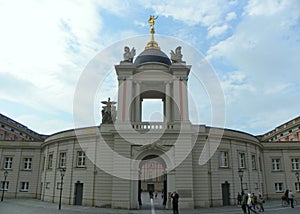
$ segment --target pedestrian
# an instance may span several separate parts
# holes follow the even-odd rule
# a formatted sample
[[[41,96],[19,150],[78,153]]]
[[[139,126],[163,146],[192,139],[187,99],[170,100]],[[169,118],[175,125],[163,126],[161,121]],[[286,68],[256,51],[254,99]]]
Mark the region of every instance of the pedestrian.
[[[244,214],[246,214],[246,208],[248,197],[248,195],[243,192],[245,191],[242,191],[241,194],[241,207],[243,211]]]
[[[287,189],[284,194],[285,198],[285,199],[289,205],[289,197],[288,199],[289,190]]]
[[[240,192],[238,192],[237,199],[238,206],[239,205],[241,205],[242,198],[242,194],[241,196]]]
[[[179,198],[179,194],[175,191],[171,194],[173,209],[173,214],[179,214],[178,207]]]
[[[259,194],[257,200],[257,204],[259,205],[260,209],[259,210],[260,212],[264,212],[264,209],[263,204],[265,201],[262,195],[263,194]]]
[[[288,194],[288,200],[290,201],[291,207],[292,208],[294,208],[294,197],[295,197],[293,192],[292,191],[291,189]]]

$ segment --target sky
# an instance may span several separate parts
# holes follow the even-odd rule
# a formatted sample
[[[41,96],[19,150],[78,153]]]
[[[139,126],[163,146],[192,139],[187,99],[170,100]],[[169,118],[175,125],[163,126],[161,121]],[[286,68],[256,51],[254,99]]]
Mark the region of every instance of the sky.
[[[192,47],[202,55],[212,67],[223,90],[225,102],[225,127],[246,132],[255,135],[263,134],[298,116],[300,112],[300,84],[299,80],[300,64],[300,0],[240,0],[192,0],[174,1],[160,0],[146,1],[112,0],[108,1],[96,0],[85,1],[15,0],[8,1],[0,0],[0,112],[41,134],[50,134],[74,128],[73,113],[74,95],[81,76],[86,67],[94,57],[108,50],[116,50],[112,62],[117,65],[122,59],[124,45],[132,46],[131,42],[138,36],[149,36],[149,26],[147,22],[149,15],[158,16],[155,26],[156,36],[175,38]],[[99,125],[101,120],[99,102],[110,96],[116,99],[116,77],[114,71],[110,70],[103,87],[98,93],[94,101],[98,104],[95,110],[96,124],[85,125]],[[197,95],[197,85],[189,85],[190,92],[198,101],[199,119],[194,123],[212,125],[211,119],[208,115],[211,107],[208,101]],[[182,50],[184,60],[193,67],[197,61],[188,58]],[[164,47],[164,43],[159,43],[163,51],[169,56],[169,46]],[[144,50],[140,46],[136,47],[137,55]],[[191,73],[189,82],[193,82]],[[144,45],[149,41],[145,40]]]

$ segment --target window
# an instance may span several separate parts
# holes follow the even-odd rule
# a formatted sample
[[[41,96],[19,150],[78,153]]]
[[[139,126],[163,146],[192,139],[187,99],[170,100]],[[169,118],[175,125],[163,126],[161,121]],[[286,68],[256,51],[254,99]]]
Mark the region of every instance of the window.
[[[252,165],[252,169],[256,170],[255,169],[257,168],[256,163],[256,156],[255,155],[251,155]]]
[[[0,140],[3,140],[4,138],[4,136],[1,132],[0,134]]]
[[[13,158],[11,157],[6,157],[4,163],[4,169],[11,169],[12,167],[12,162]]]
[[[2,190],[7,191],[9,186],[9,181],[1,181],[1,191],[4,191]]]
[[[60,190],[62,187],[62,183],[61,182],[57,182],[57,190]]]
[[[31,168],[32,158],[24,158],[24,170],[31,170]]]
[[[60,153],[59,166],[59,168],[65,168],[66,166],[66,154],[67,153],[64,152]]]
[[[81,151],[80,150],[77,154],[77,167],[85,167],[85,152]]]
[[[44,188],[49,189],[50,189],[50,182],[46,182],[46,187]]]
[[[292,165],[292,170],[299,170],[299,159],[297,158],[293,158],[291,159]]]
[[[272,159],[272,170],[275,171],[279,171],[280,169],[280,159]]]
[[[245,153],[240,153],[239,156],[239,168],[246,168],[245,161]]]
[[[278,192],[283,192],[283,183],[275,183],[275,190],[278,194]]]
[[[228,162],[228,152],[224,151],[221,151],[220,154],[220,167],[224,167],[228,168],[229,167]]]
[[[29,188],[29,182],[21,182],[21,186],[20,191],[22,191],[27,192]]]
[[[49,154],[48,159],[48,169],[52,169],[53,158],[53,154]]]
[[[300,190],[299,183],[297,181],[295,184],[295,188],[296,192],[300,192]]]

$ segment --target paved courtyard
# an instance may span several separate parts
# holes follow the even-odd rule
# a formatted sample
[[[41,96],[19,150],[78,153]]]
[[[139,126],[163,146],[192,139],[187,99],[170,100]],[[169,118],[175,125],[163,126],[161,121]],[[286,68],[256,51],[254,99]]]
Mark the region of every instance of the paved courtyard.
[[[95,213],[100,214],[138,214],[170,214],[173,212],[170,210],[155,210],[151,204],[143,210],[121,210],[100,208],[79,206],[67,205],[62,205],[62,209],[58,211],[58,204],[44,202],[36,199],[4,199],[4,201],[0,203],[0,214],[50,214],[54,213],[71,214],[91,214]],[[218,214],[216,213],[225,214],[241,214],[242,212],[240,207],[234,206],[225,206],[227,207],[208,208],[204,208],[193,210],[180,210],[180,214]],[[300,206],[298,205],[293,209],[289,207],[281,207],[280,200],[276,201],[267,201],[265,205],[265,213],[280,214],[286,213],[293,214],[300,214]]]

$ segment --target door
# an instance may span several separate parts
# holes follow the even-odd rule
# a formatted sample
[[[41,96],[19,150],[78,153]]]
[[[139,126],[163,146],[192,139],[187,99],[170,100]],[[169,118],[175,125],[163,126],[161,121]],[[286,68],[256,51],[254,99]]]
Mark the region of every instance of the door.
[[[229,192],[230,185],[226,180],[225,183],[222,184],[222,194],[223,206],[230,205],[230,190]]]
[[[80,183],[79,180],[76,184],[75,182],[75,200],[74,204],[77,205],[82,205],[83,189],[83,183]]]
[[[147,191],[150,192],[154,192],[154,184],[147,184]]]

